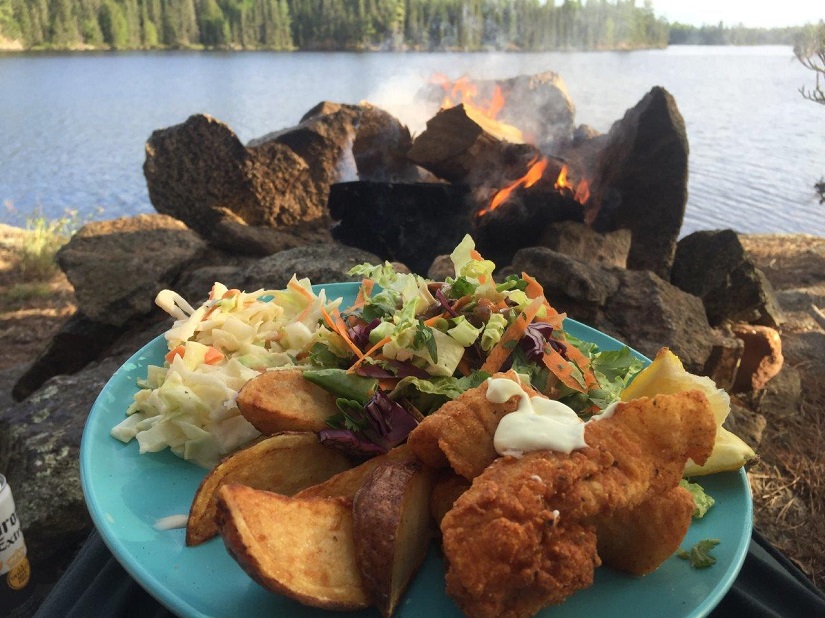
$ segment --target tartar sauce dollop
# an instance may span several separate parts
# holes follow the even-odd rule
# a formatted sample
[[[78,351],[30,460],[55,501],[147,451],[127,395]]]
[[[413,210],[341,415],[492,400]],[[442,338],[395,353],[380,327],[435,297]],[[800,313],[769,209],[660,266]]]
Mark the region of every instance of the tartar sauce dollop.
[[[488,378],[486,398],[493,403],[503,403],[515,395],[520,397],[518,408],[501,419],[494,436],[494,447],[499,455],[509,455],[519,457],[525,452],[540,450],[552,450],[568,454],[577,449],[587,447],[584,435],[587,423],[583,422],[572,408],[558,401],[540,397],[530,397],[524,390],[519,383],[507,378]],[[617,405],[612,403],[599,415],[592,417],[590,421],[596,421],[611,417]]]

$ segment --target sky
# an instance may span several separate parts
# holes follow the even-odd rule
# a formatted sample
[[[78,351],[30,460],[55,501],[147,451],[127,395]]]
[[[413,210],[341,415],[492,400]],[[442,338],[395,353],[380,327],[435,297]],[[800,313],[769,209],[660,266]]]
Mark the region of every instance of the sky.
[[[695,25],[715,24],[722,20],[726,25],[736,25],[740,23],[750,27],[777,27],[802,25],[806,23],[816,23],[825,18],[825,2],[819,0],[651,0],[655,15],[666,18],[670,23],[677,22]]]

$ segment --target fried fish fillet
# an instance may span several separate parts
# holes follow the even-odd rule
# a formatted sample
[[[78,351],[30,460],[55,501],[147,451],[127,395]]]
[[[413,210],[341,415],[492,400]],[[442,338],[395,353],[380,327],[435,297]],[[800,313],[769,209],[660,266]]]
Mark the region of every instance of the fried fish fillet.
[[[641,576],[653,571],[678,549],[689,528],[695,507],[693,498],[688,490],[678,486],[671,490],[651,497],[634,508],[618,509],[607,515],[595,519],[598,553],[605,565],[630,574]]]
[[[675,488],[688,458],[703,462],[713,449],[716,423],[706,397],[699,390],[620,403],[611,417],[586,424],[585,439],[588,446],[568,455],[552,451],[534,451],[521,458],[503,457],[496,459],[456,501],[441,523],[445,556],[448,562],[447,592],[470,618],[530,616],[545,606],[559,603],[572,593],[593,583],[593,570],[600,564],[595,521],[621,510],[632,509]]]
[[[502,417],[518,408],[519,396],[514,396],[500,404],[490,402],[486,398],[488,385],[486,381],[478,387],[468,390],[457,398],[446,403],[434,413],[425,418],[409,435],[408,443],[413,453],[420,461],[433,468],[452,467],[455,472],[469,480],[479,475],[498,456],[493,445],[493,436]],[[518,380],[515,372],[497,373],[492,377]],[[526,384],[521,384],[522,388],[530,397],[543,396]]]

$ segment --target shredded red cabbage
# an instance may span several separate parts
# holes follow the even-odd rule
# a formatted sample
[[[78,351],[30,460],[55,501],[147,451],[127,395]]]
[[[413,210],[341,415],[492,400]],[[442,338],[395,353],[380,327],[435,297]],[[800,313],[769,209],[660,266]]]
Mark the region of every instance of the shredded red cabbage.
[[[541,363],[544,352],[545,343],[551,345],[567,361],[566,345],[558,341],[552,337],[553,328],[550,324],[544,323],[532,323],[528,325],[524,335],[519,342],[520,347],[529,361]]]
[[[374,442],[388,450],[402,443],[413,429],[418,425],[418,421],[404,408],[378,389],[370,401],[366,404],[364,411],[370,423],[370,429],[365,431],[378,434],[372,437]]]
[[[359,324],[347,328],[347,333],[350,339],[357,347],[363,351],[366,351],[370,346],[369,335],[373,329],[377,327],[381,322],[380,318],[375,318],[367,325]]]
[[[371,457],[387,452],[383,448],[371,442],[364,436],[362,432],[357,433],[347,429],[322,429],[318,434],[320,442],[325,445],[336,448],[356,457]]]
[[[403,442],[412,430],[417,426],[418,422],[410,413],[399,404],[391,399],[383,392],[378,389],[364,408],[364,415],[369,424],[369,428],[359,431],[354,431],[347,429],[324,429],[319,432],[319,439],[323,444],[337,448],[357,457],[369,457],[386,452]]]
[[[435,297],[441,305],[450,315],[457,318],[459,314],[453,308],[440,287],[435,291]]]

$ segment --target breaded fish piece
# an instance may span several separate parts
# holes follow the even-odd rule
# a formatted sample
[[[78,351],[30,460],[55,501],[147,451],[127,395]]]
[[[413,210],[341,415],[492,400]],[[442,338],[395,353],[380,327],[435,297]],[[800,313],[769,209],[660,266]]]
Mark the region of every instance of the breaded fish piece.
[[[301,369],[267,371],[247,382],[241,389],[237,396],[236,403],[244,418],[263,434],[268,435],[284,431],[309,431],[316,432],[327,428],[326,419],[337,413],[335,396],[318,386],[304,379]]]
[[[690,491],[678,486],[667,492],[655,495],[632,509],[619,509],[595,520],[599,555],[605,565],[630,574],[640,576],[653,572],[668,558],[676,552],[683,540],[691,523],[694,510],[694,502]]]
[[[699,390],[671,395],[661,395],[619,404],[612,416],[585,425],[586,447],[568,455],[552,451],[534,451],[521,458],[503,457],[496,459],[456,501],[453,509],[446,514],[441,524],[444,552],[448,563],[447,592],[470,618],[501,616],[520,617],[532,615],[545,606],[562,602],[570,594],[593,583],[593,569],[601,563],[597,551],[595,521],[621,510],[631,509],[676,487],[688,458],[703,462],[713,449],[716,423],[706,397]]]
[[[498,455],[493,445],[493,437],[502,417],[518,408],[519,396],[514,396],[500,404],[489,402],[486,397],[488,385],[486,381],[479,386],[465,392],[457,398],[446,403],[434,413],[425,418],[409,435],[408,442],[413,453],[420,461],[433,468],[452,467],[455,472],[469,480],[479,475]],[[522,388],[530,397],[543,396],[526,384],[522,384]],[[494,374],[495,378],[506,378],[517,381],[516,372]]]

